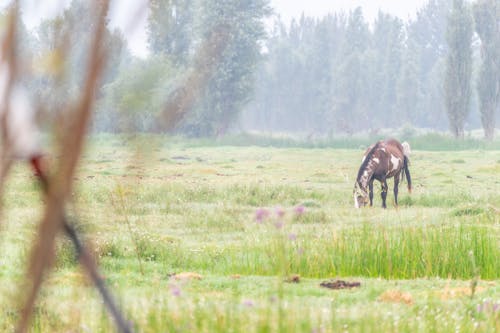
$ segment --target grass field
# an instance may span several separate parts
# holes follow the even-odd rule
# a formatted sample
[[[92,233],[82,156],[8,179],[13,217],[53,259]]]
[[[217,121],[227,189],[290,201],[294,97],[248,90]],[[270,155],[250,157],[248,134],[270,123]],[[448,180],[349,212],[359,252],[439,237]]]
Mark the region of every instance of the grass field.
[[[414,149],[410,166],[414,187],[412,195],[407,194],[405,182],[400,189],[400,207],[394,208],[391,179],[387,210],[383,210],[377,184],[373,208],[353,209],[352,189],[363,151],[359,149],[242,147],[194,144],[151,137],[126,142],[114,136],[93,140],[88,149],[77,177],[70,211],[78,220],[77,226],[93,249],[104,277],[138,332],[500,332],[500,151],[476,149],[435,151]],[[17,308],[27,259],[41,211],[42,199],[33,178],[24,166],[16,166],[6,188],[0,238],[0,331],[13,331],[17,318]],[[71,244],[61,237],[54,272],[46,278],[32,327],[32,332],[107,332],[115,330],[97,294],[75,261]],[[319,283],[331,279],[362,283],[358,288],[335,290],[321,287]]]

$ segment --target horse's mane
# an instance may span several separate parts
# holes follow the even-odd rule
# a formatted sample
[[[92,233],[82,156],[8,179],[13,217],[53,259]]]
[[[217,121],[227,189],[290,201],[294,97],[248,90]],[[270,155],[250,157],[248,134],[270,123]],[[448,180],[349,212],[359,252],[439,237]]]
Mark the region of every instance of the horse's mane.
[[[364,160],[361,165],[359,169],[357,177],[357,181],[360,179],[362,174],[366,168],[376,150],[378,149],[381,143],[379,140],[373,147],[372,147],[366,155]]]

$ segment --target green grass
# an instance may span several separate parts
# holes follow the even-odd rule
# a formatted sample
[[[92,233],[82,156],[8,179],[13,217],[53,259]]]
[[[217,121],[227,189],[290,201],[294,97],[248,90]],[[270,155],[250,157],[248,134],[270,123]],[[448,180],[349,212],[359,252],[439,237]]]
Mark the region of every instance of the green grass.
[[[211,143],[143,136],[123,141],[119,136],[101,136],[93,139],[77,176],[70,213],[78,219],[77,227],[93,251],[107,282],[138,332],[494,332],[500,330],[500,311],[495,309],[500,300],[500,218],[499,213],[500,183],[496,178],[499,150],[473,148],[461,151],[442,149],[414,150],[410,167],[414,188],[410,197],[404,183],[400,189],[400,207],[394,208],[392,190],[388,196],[388,209],[383,211],[377,183],[373,208],[353,209],[352,189],[362,153],[358,147],[366,143],[354,141],[341,144],[356,149],[306,148],[290,144],[288,148],[217,146]],[[16,322],[21,283],[43,202],[33,178],[24,166],[16,166],[5,190],[0,250],[0,331],[12,331]],[[46,279],[35,313],[31,332],[111,331],[115,328],[96,293],[75,260],[71,244],[61,238],[53,273]],[[335,291],[319,287],[320,282],[332,278],[361,281],[361,288]],[[172,276],[183,271],[201,275],[201,279],[175,280]],[[258,209],[265,209],[269,214],[260,222],[255,217]],[[300,275],[300,283],[286,283],[287,276]],[[471,281],[478,281],[475,296],[471,298]],[[304,213],[298,214],[295,207],[305,207]]]

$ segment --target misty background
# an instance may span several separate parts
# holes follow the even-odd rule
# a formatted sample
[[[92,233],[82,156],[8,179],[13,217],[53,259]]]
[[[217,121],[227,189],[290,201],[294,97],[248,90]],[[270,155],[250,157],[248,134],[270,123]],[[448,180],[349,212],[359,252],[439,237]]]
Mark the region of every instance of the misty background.
[[[348,10],[340,8],[324,15],[316,13],[297,17],[281,16],[268,0],[243,1],[233,0],[150,0],[142,10],[139,6],[125,28],[118,29],[115,17],[110,17],[106,37],[109,50],[107,68],[99,89],[93,128],[95,132],[154,131],[156,118],[166,97],[172,93],[190,70],[195,51],[214,26],[222,24],[230,28],[230,37],[221,60],[207,85],[186,117],[176,129],[177,133],[194,137],[219,137],[229,133],[247,132],[272,134],[283,133],[305,137],[320,137],[349,136],[361,133],[377,134],[387,128],[398,129],[411,133],[422,129],[449,131],[456,137],[463,137],[466,131],[485,128],[487,137],[491,138],[500,121],[499,103],[500,85],[500,5],[498,0],[424,0],[416,13],[404,19],[381,10],[369,20],[361,7]],[[86,1],[72,0],[53,17],[39,19],[36,25],[20,26],[21,56],[31,70],[23,74],[34,98],[59,105],[79,91],[86,63],[85,58],[90,39],[92,21],[84,13],[90,10]],[[131,52],[129,34],[137,33],[134,20],[146,19],[143,39],[147,40],[147,51],[139,55]],[[67,42],[71,47],[70,61],[61,67],[61,55],[56,53],[64,31],[70,31]]]

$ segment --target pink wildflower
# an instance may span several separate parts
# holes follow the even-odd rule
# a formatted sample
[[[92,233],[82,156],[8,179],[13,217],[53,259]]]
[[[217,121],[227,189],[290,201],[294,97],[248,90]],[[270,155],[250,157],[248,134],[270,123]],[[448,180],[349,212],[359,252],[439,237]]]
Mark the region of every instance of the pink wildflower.
[[[170,287],[170,291],[172,295],[172,296],[176,297],[180,297],[181,295],[181,290],[179,286],[175,285],[171,285]]]
[[[278,221],[274,223],[274,226],[278,229],[282,229],[284,225],[285,224],[281,221]]]
[[[285,214],[285,210],[281,207],[277,207],[276,210],[276,214],[280,219],[284,217]]]
[[[269,216],[269,212],[267,209],[263,208],[259,208],[256,212],[255,214],[255,218],[256,222],[260,224],[261,223]]]
[[[295,207],[294,211],[297,216],[298,216],[302,215],[305,211],[305,207],[303,205],[299,205]]]
[[[255,306],[255,305],[254,301],[250,300],[244,300],[242,303],[244,306],[250,308]]]

